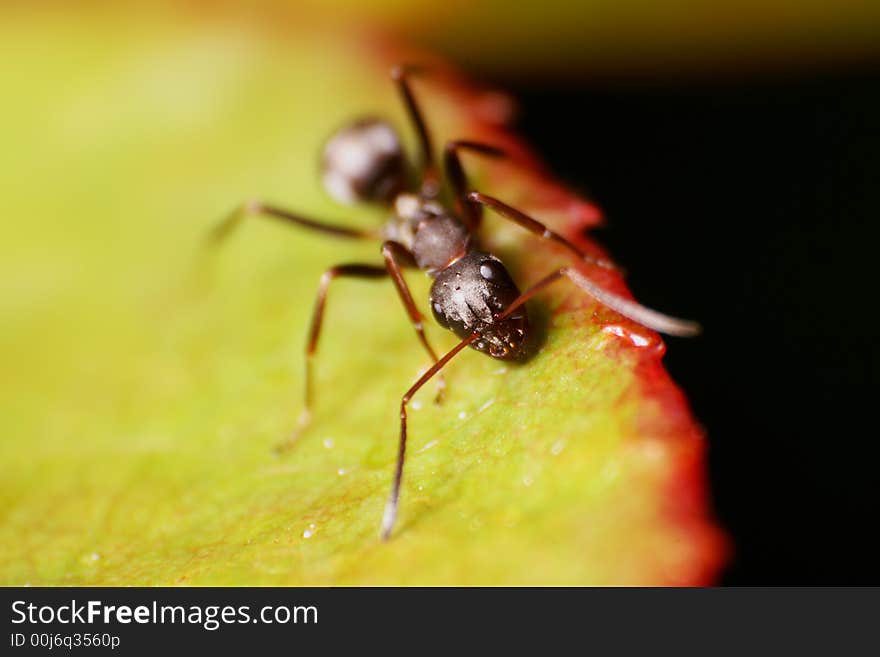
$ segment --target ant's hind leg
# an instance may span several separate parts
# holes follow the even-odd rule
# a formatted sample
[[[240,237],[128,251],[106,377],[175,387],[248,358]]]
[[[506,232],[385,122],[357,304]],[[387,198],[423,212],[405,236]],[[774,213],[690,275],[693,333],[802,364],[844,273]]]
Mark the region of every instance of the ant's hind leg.
[[[481,206],[470,201],[467,197],[467,179],[461,161],[459,151],[468,151],[487,156],[498,158],[507,155],[503,150],[487,144],[465,140],[448,141],[444,149],[444,168],[446,180],[450,187],[454,200],[456,211],[469,227],[472,232],[478,229],[481,218]]]
[[[378,237],[378,232],[369,230],[343,226],[305,217],[281,208],[263,203],[255,200],[251,200],[236,208],[219,224],[210,232],[210,242],[218,243],[226,239],[242,221],[245,217],[261,215],[271,217],[312,230],[338,237],[358,239],[374,239]]]
[[[303,431],[310,423],[314,398],[313,389],[313,361],[317,348],[321,330],[328,289],[330,284],[335,278],[344,276],[348,277],[369,279],[384,278],[389,274],[384,267],[364,264],[345,264],[335,266],[327,270],[322,276],[315,302],[308,339],[306,344],[305,357],[304,407],[301,413],[297,426],[289,437],[275,448],[276,453],[284,452],[293,446]]]
[[[391,78],[396,84],[409,118],[416,132],[419,143],[419,160],[418,164],[421,175],[421,188],[422,194],[428,197],[435,197],[439,191],[439,179],[433,151],[433,146],[431,136],[418,103],[415,98],[409,80],[410,74],[417,72],[417,68],[400,65],[391,68]]]

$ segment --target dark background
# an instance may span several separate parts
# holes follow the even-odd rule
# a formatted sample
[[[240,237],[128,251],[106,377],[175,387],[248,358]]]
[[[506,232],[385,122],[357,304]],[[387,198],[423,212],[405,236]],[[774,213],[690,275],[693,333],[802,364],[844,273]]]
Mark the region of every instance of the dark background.
[[[519,130],[565,181],[594,198],[605,210],[610,224],[596,235],[629,270],[629,282],[639,300],[670,313],[701,320],[706,334],[695,340],[668,339],[667,368],[686,391],[709,436],[712,491],[717,514],[736,542],[736,557],[723,578],[725,584],[880,584],[880,544],[871,532],[878,519],[878,433],[876,424],[878,352],[875,316],[880,203],[880,68],[847,73],[766,75],[758,79],[687,80],[670,83],[555,83],[534,85],[494,79],[522,100]]]

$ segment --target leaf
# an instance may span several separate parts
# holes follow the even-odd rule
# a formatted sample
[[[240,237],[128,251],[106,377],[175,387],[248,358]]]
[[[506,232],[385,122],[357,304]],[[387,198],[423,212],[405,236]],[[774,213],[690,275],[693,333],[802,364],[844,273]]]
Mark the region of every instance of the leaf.
[[[304,27],[272,36],[220,22],[170,22],[24,12],[0,26],[7,95],[0,118],[8,133],[0,167],[7,182],[0,307],[3,379],[0,583],[41,585],[206,584],[702,584],[711,582],[725,555],[725,542],[707,510],[703,436],[661,364],[663,345],[656,336],[598,307],[562,282],[530,306],[543,342],[530,362],[508,365],[468,350],[449,363],[447,401],[437,408],[429,385],[414,398],[399,526],[391,543],[376,539],[397,448],[398,399],[427,363],[390,284],[341,280],[332,288],[317,363],[315,421],[294,450],[279,459],[270,449],[293,428],[301,408],[303,346],[317,282],[325,267],[340,262],[381,262],[377,245],[335,241],[255,219],[217,254],[204,251],[204,236],[220,217],[245,198],[260,197],[313,215],[364,226],[379,225],[382,211],[334,206],[319,189],[315,162],[323,138],[354,114],[385,114],[406,125],[386,73],[388,55]],[[504,98],[467,86],[443,70],[416,85],[437,136],[490,138],[514,153],[514,164],[466,163],[480,188],[535,213],[591,250],[599,248],[578,234],[599,218],[597,209],[554,184],[525,149],[500,127]],[[567,260],[564,254],[487,215],[487,235],[523,288]],[[408,276],[417,299],[426,300],[429,280],[417,271]],[[431,325],[430,338],[443,350],[455,344],[454,337]],[[623,280],[607,273],[600,282],[624,293]]]

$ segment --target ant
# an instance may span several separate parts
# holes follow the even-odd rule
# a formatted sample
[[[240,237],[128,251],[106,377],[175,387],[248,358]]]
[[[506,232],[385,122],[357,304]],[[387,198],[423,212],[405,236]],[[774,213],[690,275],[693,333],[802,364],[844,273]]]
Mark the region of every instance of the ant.
[[[416,392],[467,346],[497,359],[522,359],[530,326],[524,303],[548,286],[564,277],[603,305],[648,328],[671,335],[688,336],[700,333],[699,324],[665,315],[606,290],[576,268],[560,267],[521,293],[499,258],[480,249],[476,236],[485,206],[537,236],[565,247],[581,263],[617,271],[615,264],[585,253],[539,221],[493,197],[469,189],[459,153],[467,151],[491,157],[504,157],[503,151],[485,143],[461,140],[448,142],[443,149],[443,167],[451,204],[441,202],[441,183],[430,134],[408,79],[415,69],[395,65],[390,72],[418,138],[419,160],[415,165],[416,185],[411,179],[411,169],[397,133],[388,122],[375,118],[360,118],[337,131],[325,144],[322,161],[322,183],[331,197],[344,204],[373,203],[390,209],[391,217],[382,230],[366,230],[314,220],[259,201],[251,201],[236,209],[213,233],[214,239],[223,239],[245,216],[264,215],[341,238],[382,239],[383,266],[359,263],[337,265],[327,270],[321,278],[306,346],[305,403],[296,432],[282,447],[289,446],[310,421],[312,404],[312,363],[320,335],[329,284],[338,277],[375,278],[391,277],[418,338],[434,364],[406,391],[401,400],[399,446],[391,491],[383,514],[380,539],[388,540],[396,522],[407,440],[407,405]],[[402,268],[418,267],[434,279],[430,293],[430,304],[435,320],[462,340],[439,359],[426,337],[421,314],[402,275]],[[443,396],[443,378],[439,374],[437,400]]]

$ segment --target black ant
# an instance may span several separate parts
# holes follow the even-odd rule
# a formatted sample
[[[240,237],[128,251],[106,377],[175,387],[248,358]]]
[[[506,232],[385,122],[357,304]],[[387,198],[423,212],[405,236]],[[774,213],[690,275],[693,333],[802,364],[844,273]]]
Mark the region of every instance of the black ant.
[[[498,257],[480,250],[475,236],[484,205],[541,238],[554,241],[569,250],[579,261],[609,269],[617,269],[611,262],[588,255],[537,220],[495,198],[469,190],[458,152],[469,151],[492,157],[505,155],[499,148],[471,141],[448,141],[443,152],[444,174],[452,199],[451,208],[440,201],[441,186],[431,139],[408,79],[411,70],[397,66],[391,72],[419,141],[418,184],[410,184],[410,168],[398,135],[388,122],[373,118],[359,119],[336,132],[324,146],[322,166],[323,185],[332,197],[345,205],[364,201],[390,208],[392,215],[383,229],[376,231],[346,227],[315,220],[254,200],[238,208],[213,234],[217,239],[226,235],[244,216],[264,214],[340,238],[382,239],[381,251],[386,264],[341,264],[328,269],[321,278],[306,348],[305,405],[296,433],[285,443],[289,446],[309,421],[312,404],[312,361],[320,334],[326,295],[330,282],[337,277],[377,278],[391,276],[418,337],[434,363],[404,394],[400,405],[400,435],[394,480],[381,525],[381,539],[388,540],[396,520],[407,438],[407,404],[415,393],[467,345],[498,359],[520,359],[530,330],[524,303],[552,283],[565,277],[600,303],[644,326],[669,335],[690,336],[701,331],[697,323],[669,317],[606,290],[575,268],[561,267],[521,293]],[[462,339],[453,349],[438,359],[423,330],[423,320],[400,270],[416,266],[434,279],[430,294],[430,306],[436,321]],[[438,396],[442,394],[442,374]]]

